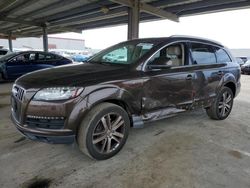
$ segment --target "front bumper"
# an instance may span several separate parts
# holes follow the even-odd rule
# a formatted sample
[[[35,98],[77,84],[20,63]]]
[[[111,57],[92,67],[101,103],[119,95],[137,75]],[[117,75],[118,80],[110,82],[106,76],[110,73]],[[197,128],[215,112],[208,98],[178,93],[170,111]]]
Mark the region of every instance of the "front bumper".
[[[73,131],[68,129],[60,129],[56,130],[39,128],[30,128],[26,125],[22,125],[17,121],[13,115],[14,114],[11,114],[11,118],[18,131],[26,137],[32,140],[38,141],[55,144],[70,144],[74,142],[75,140],[75,135]]]

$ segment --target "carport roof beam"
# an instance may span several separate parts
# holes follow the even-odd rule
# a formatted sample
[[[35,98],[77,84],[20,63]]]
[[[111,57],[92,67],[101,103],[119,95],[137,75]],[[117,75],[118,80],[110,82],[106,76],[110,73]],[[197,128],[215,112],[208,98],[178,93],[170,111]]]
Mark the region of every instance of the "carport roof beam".
[[[0,17],[0,21],[4,21],[9,22],[23,24],[23,25],[36,26],[41,27],[42,25],[43,24],[29,21],[21,20],[17,18],[12,18],[4,17]]]
[[[135,39],[139,37],[139,29],[140,13],[140,8],[139,1],[141,0],[134,0],[133,6],[128,8],[128,40]]]
[[[153,6],[146,3],[140,3],[140,10],[147,13],[157,16],[161,18],[168,19],[172,21],[179,22],[179,20],[178,16],[172,13],[168,12],[164,10]],[[132,7],[133,7],[133,1],[125,0],[111,0],[111,1],[125,6]]]

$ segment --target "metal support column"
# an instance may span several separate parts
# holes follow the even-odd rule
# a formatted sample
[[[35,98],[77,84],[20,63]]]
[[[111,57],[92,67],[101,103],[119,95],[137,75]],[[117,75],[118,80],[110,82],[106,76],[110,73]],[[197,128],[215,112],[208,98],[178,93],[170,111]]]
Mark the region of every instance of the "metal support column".
[[[139,37],[139,23],[140,17],[139,19],[140,15],[140,0],[132,0],[132,2],[133,6],[128,8],[128,40],[135,39]]]
[[[47,27],[45,26],[43,26],[43,48],[45,52],[48,52],[48,40]]]
[[[12,34],[10,33],[8,36],[9,49],[12,53],[13,51],[12,38]]]

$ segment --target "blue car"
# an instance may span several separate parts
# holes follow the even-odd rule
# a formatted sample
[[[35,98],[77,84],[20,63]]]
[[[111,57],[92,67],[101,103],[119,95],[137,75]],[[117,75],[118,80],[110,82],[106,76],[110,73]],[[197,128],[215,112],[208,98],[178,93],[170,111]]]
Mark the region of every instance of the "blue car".
[[[72,57],[73,61],[78,62],[83,62],[87,60],[88,60],[89,56],[84,55],[80,54],[77,54]]]
[[[72,63],[72,61],[64,57],[52,53],[36,51],[24,51],[26,52],[21,52],[13,53],[0,57],[0,80],[14,80],[19,77],[27,73],[46,68],[63,65],[70,64]]]

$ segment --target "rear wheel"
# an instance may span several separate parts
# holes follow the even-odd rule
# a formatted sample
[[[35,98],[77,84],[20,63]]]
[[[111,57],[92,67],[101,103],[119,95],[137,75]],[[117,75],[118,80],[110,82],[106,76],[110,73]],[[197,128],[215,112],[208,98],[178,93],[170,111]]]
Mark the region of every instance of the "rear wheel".
[[[83,120],[80,126],[77,139],[80,150],[84,153],[93,158],[98,160],[102,160],[110,158],[119,152],[124,145],[127,139],[130,125],[130,121],[127,113],[124,109],[117,105],[109,103],[103,103],[94,107],[86,116]]]
[[[231,89],[227,87],[223,87],[218,94],[216,99],[213,103],[206,111],[208,115],[211,119],[220,120],[226,119],[230,113],[232,109],[233,105],[233,93]]]

